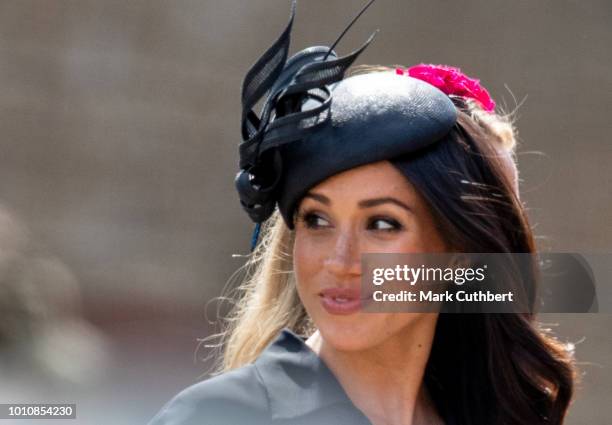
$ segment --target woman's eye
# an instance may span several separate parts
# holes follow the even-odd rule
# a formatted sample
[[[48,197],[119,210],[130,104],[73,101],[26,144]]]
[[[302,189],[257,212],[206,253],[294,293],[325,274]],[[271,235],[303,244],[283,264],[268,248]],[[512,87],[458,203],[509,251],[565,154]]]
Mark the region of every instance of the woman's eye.
[[[377,217],[379,218],[374,218],[369,221],[368,225],[368,229],[370,230],[393,231],[397,231],[402,229],[403,227],[397,220],[389,218],[383,218]]]
[[[369,230],[388,232],[398,231],[404,228],[399,221],[392,218],[386,217],[374,217],[368,221],[367,228]],[[308,212],[300,215],[300,220],[304,223],[305,227],[312,229],[319,229],[331,227],[331,223],[319,213]]]
[[[304,222],[307,228],[316,228],[327,227],[329,226],[329,222],[318,214],[311,213],[307,213],[302,216],[303,223]]]

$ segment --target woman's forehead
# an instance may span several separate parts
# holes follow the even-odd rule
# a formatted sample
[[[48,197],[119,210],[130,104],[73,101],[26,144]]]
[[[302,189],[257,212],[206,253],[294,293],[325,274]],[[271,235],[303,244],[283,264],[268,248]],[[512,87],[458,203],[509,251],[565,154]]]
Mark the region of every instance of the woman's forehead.
[[[334,175],[326,179],[312,188],[308,193],[311,194],[322,195],[332,200],[337,199],[347,200],[352,199],[361,199],[365,197],[384,196],[393,196],[400,197],[410,200],[415,198],[416,192],[414,188],[406,178],[388,161],[380,161],[368,164],[350,169]]]

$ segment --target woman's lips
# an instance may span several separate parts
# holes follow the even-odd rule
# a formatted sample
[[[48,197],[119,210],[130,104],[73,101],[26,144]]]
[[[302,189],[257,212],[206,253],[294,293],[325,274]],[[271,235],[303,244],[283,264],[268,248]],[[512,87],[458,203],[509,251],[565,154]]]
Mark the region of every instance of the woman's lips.
[[[367,300],[362,298],[360,289],[342,288],[328,288],[319,293],[322,305],[328,313],[336,315],[347,315],[358,311]]]

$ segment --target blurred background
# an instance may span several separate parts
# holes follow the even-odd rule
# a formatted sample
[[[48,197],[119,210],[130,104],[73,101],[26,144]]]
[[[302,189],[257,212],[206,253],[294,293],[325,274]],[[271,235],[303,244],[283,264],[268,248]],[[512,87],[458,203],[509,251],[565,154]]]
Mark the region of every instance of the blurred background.
[[[205,313],[206,302],[221,294],[222,287],[244,260],[231,254],[247,254],[252,225],[239,206],[233,185],[240,137],[240,84],[247,69],[283,30],[288,18],[290,0],[95,0],[4,0],[0,1],[0,317],[0,402],[77,402],[77,424],[145,424],[175,392],[207,376],[206,350],[197,350],[198,340],[214,331],[215,304]],[[520,189],[541,249],[572,252],[610,252],[612,237],[611,121],[612,101],[612,3],[604,0],[504,1],[379,0],[335,49],[342,55],[354,50],[377,27],[381,32],[357,63],[413,65],[422,62],[451,64],[478,78],[508,112],[518,107]],[[609,424],[612,386],[612,317],[606,314],[541,316],[563,341],[575,343],[583,377],[569,419],[570,424]],[[302,0],[298,5],[291,52],[313,44],[330,44],[362,4],[361,0]]]

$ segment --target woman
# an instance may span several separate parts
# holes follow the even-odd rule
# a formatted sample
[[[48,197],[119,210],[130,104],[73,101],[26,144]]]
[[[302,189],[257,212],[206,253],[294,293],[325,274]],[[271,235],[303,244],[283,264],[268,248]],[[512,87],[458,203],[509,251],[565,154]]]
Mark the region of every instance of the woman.
[[[572,396],[573,368],[570,353],[539,329],[532,314],[365,313],[360,307],[361,254],[369,252],[409,253],[450,252],[526,253],[535,251],[533,236],[519,197],[513,151],[516,143],[511,123],[494,111],[494,103],[478,83],[451,67],[422,65],[407,69],[368,67],[344,79],[345,71],[371,40],[349,56],[338,58],[330,47],[311,47],[286,60],[294,11],[285,32],[250,70],[243,84],[243,142],[240,147],[241,169],[236,182],[242,205],[252,219],[261,226],[263,234],[249,261],[250,278],[239,288],[242,293],[224,334],[222,374],[181,391],[151,422],[155,425],[270,423],[289,424],[561,424]],[[260,117],[251,109],[268,92]]]

